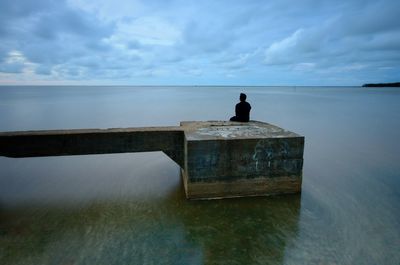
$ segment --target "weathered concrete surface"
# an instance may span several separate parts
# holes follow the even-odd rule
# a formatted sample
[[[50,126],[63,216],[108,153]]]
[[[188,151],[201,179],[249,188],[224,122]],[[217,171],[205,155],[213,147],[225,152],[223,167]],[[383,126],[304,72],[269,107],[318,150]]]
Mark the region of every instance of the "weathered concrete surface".
[[[181,122],[185,132],[185,166],[182,172],[187,197],[194,199],[265,195],[300,192],[301,188],[304,142],[304,137],[267,123],[255,122],[244,123],[232,122]]]
[[[10,132],[0,133],[0,155],[10,157],[28,157],[51,156],[78,155],[115,153],[161,151],[165,153],[179,165],[183,168],[183,141],[184,134],[181,127],[145,127],[143,128],[105,129],[88,129],[66,130],[36,131]]]
[[[0,156],[17,157],[53,156],[118,153],[133,152],[162,151],[180,165],[187,198],[192,199],[205,199],[231,197],[265,195],[300,192],[301,188],[304,141],[304,137],[267,123],[253,121],[246,123],[222,121],[210,121],[206,122],[182,122],[180,127],[147,127],[143,128],[66,130],[11,132],[0,133]]]

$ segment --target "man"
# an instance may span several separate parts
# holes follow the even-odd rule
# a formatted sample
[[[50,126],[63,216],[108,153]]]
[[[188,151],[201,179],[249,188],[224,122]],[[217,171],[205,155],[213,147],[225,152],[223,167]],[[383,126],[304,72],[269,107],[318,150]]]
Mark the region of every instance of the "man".
[[[236,116],[233,116],[230,120],[230,121],[247,122],[249,121],[251,106],[247,101],[246,103],[246,98],[247,98],[246,94],[242,93],[240,95],[240,101],[237,105],[236,103],[235,112]]]

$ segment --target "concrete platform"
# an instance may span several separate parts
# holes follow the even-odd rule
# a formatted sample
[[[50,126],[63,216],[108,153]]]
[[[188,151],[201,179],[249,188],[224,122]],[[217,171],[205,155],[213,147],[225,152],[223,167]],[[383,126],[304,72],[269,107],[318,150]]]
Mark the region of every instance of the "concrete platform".
[[[296,193],[301,191],[304,142],[304,137],[270,124],[254,121],[245,123],[222,121],[213,121],[209,122],[182,122],[181,125],[184,129],[185,134],[184,153],[184,166],[182,173],[187,197],[193,199],[206,199],[231,197],[254,196],[291,193]]]
[[[166,154],[180,166],[187,198],[192,199],[207,199],[233,197],[270,195],[275,194],[296,193],[301,191],[304,142],[304,137],[297,134],[267,123],[253,121],[246,123],[223,121],[209,121],[205,122],[181,122],[180,126],[172,127],[155,127],[133,128],[65,130],[9,132],[0,133],[0,156],[17,157],[78,155],[156,151],[162,151]]]

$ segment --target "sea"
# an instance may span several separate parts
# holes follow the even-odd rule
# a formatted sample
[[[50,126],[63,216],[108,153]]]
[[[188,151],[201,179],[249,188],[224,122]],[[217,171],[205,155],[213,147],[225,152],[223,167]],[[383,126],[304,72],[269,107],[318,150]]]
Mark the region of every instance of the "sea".
[[[185,198],[179,166],[161,152],[30,158],[12,158],[0,157],[0,265],[23,264],[301,264],[400,264],[400,88],[318,87],[153,86],[0,86],[0,131],[158,126],[176,126],[182,121],[227,120],[234,115],[234,107],[243,91],[252,107],[250,119],[271,123],[305,136],[305,145],[302,190],[301,194],[203,201],[190,201]]]

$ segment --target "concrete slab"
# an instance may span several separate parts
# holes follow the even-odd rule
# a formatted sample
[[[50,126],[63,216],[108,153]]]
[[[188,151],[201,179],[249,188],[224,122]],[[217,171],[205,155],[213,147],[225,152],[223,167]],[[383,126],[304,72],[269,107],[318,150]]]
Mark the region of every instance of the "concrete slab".
[[[181,125],[184,129],[187,140],[193,141],[200,140],[226,140],[249,139],[281,138],[300,137],[298,134],[286,130],[277,126],[268,123],[256,121],[244,122],[216,121],[212,121],[200,122],[197,121],[193,122],[181,122]]]
[[[184,159],[183,156],[183,132],[181,127],[153,127],[131,128],[91,129],[55,130],[4,132],[0,132],[0,155],[14,158],[25,157],[60,156],[119,153],[136,152],[162,151],[178,164],[182,167]]]

